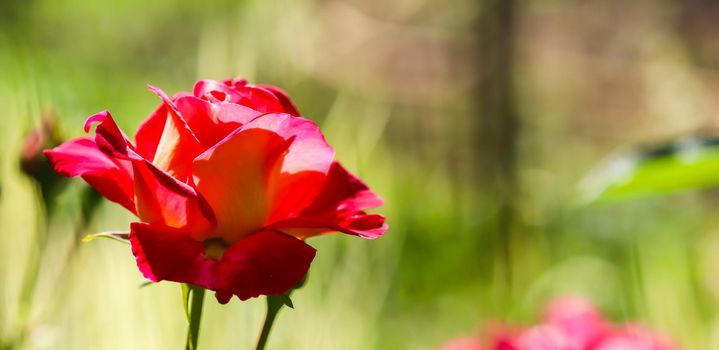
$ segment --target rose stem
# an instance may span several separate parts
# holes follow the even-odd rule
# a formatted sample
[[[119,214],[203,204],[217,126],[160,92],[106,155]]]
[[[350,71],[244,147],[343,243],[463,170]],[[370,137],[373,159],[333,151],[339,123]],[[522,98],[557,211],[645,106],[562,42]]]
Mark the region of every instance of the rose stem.
[[[264,349],[269,336],[270,331],[277,314],[279,311],[285,304],[282,297],[274,296],[267,296],[267,312],[266,316],[260,336],[255,350],[262,350]]]
[[[189,322],[186,345],[185,350],[197,350],[197,346],[199,335],[200,323],[203,307],[205,289],[200,287],[189,285],[190,292],[192,300],[189,318]]]

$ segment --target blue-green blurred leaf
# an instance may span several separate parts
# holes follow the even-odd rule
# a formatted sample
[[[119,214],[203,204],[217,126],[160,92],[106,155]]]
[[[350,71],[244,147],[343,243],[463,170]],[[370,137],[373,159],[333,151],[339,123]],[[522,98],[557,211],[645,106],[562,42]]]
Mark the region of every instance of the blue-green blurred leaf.
[[[704,139],[686,139],[665,146],[643,151],[618,156],[599,166],[580,182],[580,198],[583,203],[588,203],[600,201],[625,199],[664,194],[679,191],[706,188],[719,185],[719,139],[713,138]]]

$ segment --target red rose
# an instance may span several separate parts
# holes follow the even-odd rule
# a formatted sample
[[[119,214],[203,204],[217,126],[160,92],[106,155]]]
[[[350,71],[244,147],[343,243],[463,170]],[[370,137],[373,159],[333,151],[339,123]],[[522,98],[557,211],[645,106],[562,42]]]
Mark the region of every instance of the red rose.
[[[192,93],[180,93],[169,99],[160,89],[150,87],[164,102],[140,125],[133,144],[106,111],[91,116],[84,125],[87,133],[93,124],[97,124],[94,138],[84,137],[72,140],[45,152],[57,172],[65,176],[80,176],[111,201],[117,202],[135,214],[140,222],[131,223],[129,236],[139,269],[145,277],[155,282],[165,280],[192,284],[215,291],[219,303],[227,303],[234,294],[243,300],[253,297],[283,293],[292,287],[306,274],[316,251],[304,242],[304,238],[336,231],[371,239],[381,236],[388,229],[381,214],[365,214],[364,210],[380,206],[383,201],[363,183],[334,160],[334,149],[328,145],[316,124],[302,117],[283,90],[269,86],[247,84],[246,80],[198,81]]]

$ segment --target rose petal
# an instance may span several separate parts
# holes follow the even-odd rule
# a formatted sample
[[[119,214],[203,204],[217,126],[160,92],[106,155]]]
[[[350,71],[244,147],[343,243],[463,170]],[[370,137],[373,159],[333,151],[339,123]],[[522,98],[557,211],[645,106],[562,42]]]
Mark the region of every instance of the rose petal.
[[[352,215],[346,216],[334,227],[328,226],[338,231],[359,236],[366,239],[375,239],[380,237],[388,230],[388,226],[385,222],[385,217],[380,214],[368,214],[362,211],[360,211]]]
[[[140,160],[143,158],[137,154],[134,147],[125,134],[121,131],[108,111],[103,111],[91,116],[86,120],[84,128],[85,132],[89,132],[91,128],[92,124],[97,124],[96,131],[95,141],[99,149],[106,153],[109,157],[130,160]]]
[[[265,231],[254,234],[237,242],[226,250],[219,260],[206,258],[202,243],[188,237],[183,231],[160,225],[153,225],[142,223],[132,223],[131,228],[130,239],[138,267],[145,277],[155,282],[166,280],[197,285],[204,288],[217,291],[216,296],[220,303],[226,304],[234,294],[243,300],[261,295],[270,295],[282,293],[295,286],[306,273],[315,255],[315,249],[295,238],[275,231]]]
[[[275,222],[270,226],[285,230],[300,238],[305,238],[333,231],[338,231],[359,236],[368,239],[375,239],[384,234],[388,228],[384,216],[377,214],[366,214],[364,210],[374,208],[382,205],[383,201],[360,180],[345,169],[338,162],[334,162],[324,183],[318,195],[314,198],[313,202],[294,218]],[[319,230],[308,230],[313,228]]]
[[[137,151],[144,159],[153,159],[155,156],[155,152],[160,141],[166,122],[167,117],[169,112],[167,103],[162,102],[148,118],[141,123],[135,135],[135,139]],[[171,100],[177,104],[177,100],[184,97],[191,96],[187,93],[179,92]],[[161,92],[161,89],[153,88],[155,89]],[[163,98],[164,93],[159,97]],[[159,92],[153,91],[157,94]]]
[[[149,89],[157,94],[162,100],[166,110],[165,122],[159,139],[157,142],[152,161],[154,165],[183,182],[187,182],[189,178],[193,159],[204,150],[203,148],[174,103],[161,89],[149,85]]]
[[[309,120],[284,114],[271,114],[257,118],[243,127],[244,130],[257,129],[270,130],[280,135],[291,142],[287,150],[274,165],[268,176],[268,190],[267,195],[270,200],[271,211],[267,222],[274,222],[296,216],[299,211],[308,206],[320,191],[334,159],[335,152],[333,148],[327,144],[318,126]]]
[[[161,224],[172,227],[186,229],[196,239],[203,239],[208,238],[215,224],[214,214],[205,200],[198,194],[194,188],[180,181],[152,165],[149,161],[133,161],[133,168],[135,175],[135,191],[137,199],[137,212],[140,219],[148,223]]]
[[[135,139],[137,151],[144,159],[154,159],[158,144],[159,144],[166,122],[168,112],[167,107],[163,102],[156,109],[146,120],[141,123],[135,135]]]
[[[298,239],[276,231],[262,231],[240,240],[225,251],[219,267],[220,275],[216,297],[220,303],[225,304],[234,294],[242,300],[261,295],[272,295],[282,293],[294,287],[306,274],[315,255],[315,249]]]
[[[248,107],[232,103],[222,102],[213,103],[191,96],[186,96],[177,99],[175,102],[178,110],[191,128],[205,149],[212,147],[218,142],[235,130],[244,124],[263,114]]]
[[[71,177],[81,176],[89,184],[109,200],[120,204],[135,214],[133,176],[128,161],[113,159],[98,149],[97,145],[93,139],[86,137],[82,137],[67,142],[53,149],[44,151],[53,167],[60,175]]]
[[[305,206],[318,192],[334,156],[334,150],[326,144],[316,125],[308,120],[284,114],[271,114],[256,118],[195,159],[194,180],[199,191],[207,199],[217,216],[219,235],[231,242],[264,226],[269,218],[284,218]]]
[[[89,130],[89,124],[98,122],[96,139],[99,148],[110,158],[126,159],[131,161],[133,170],[135,201],[138,216],[141,220],[151,223],[163,224],[168,226],[191,229],[196,238],[204,238],[214,225],[214,215],[211,209],[204,200],[198,194],[195,189],[160,169],[150,162],[142,158],[119,129],[109,113],[105,112],[90,117],[86,123],[86,130]],[[102,141],[105,147],[99,147]]]
[[[236,87],[236,90],[242,95],[242,99],[236,102],[242,105],[244,105],[264,113],[282,113],[286,111],[283,105],[273,92],[260,87],[249,85]]]
[[[207,100],[211,102],[228,102],[232,101],[236,103],[241,100],[242,96],[236,89],[226,84],[212,80],[200,80],[195,83],[193,90],[193,94],[195,97]]]
[[[305,239],[315,236],[336,232],[340,232],[361,237],[365,239],[375,239],[380,237],[388,230],[388,226],[385,222],[385,217],[380,214],[369,214],[361,211],[347,217],[345,217],[341,214],[329,214],[325,216],[307,217],[301,217],[285,220],[268,226],[282,231],[301,239]]]
[[[132,252],[136,259],[137,264],[143,276],[155,282],[166,280],[184,283],[191,283],[205,288],[214,289],[216,284],[216,266],[218,262],[205,257],[202,244],[186,235],[180,230],[162,225],[156,225],[136,222],[131,224],[130,240],[132,247]]]
[[[274,86],[261,84],[256,86],[271,92],[279,100],[283,107],[283,112],[290,114],[294,116],[301,116],[298,110],[294,104],[286,93],[286,92],[281,89]]]
[[[366,184],[347,170],[338,162],[333,162],[321,192],[316,198],[311,206],[307,207],[302,213],[309,216],[326,213],[329,211],[347,211],[351,212],[376,208],[383,205],[383,200],[373,192],[369,188]]]
[[[315,171],[327,174],[331,168],[335,153],[334,149],[326,143],[324,137],[315,123],[305,118],[296,118],[283,113],[267,114],[253,120],[240,128],[245,131],[254,129],[271,131],[287,140],[292,141],[287,155],[283,158],[280,170],[284,173],[298,173],[304,171]]]
[[[244,78],[240,77],[235,77],[237,78],[227,79],[223,80],[222,83],[228,86],[236,88],[247,85],[248,81]]]
[[[227,102],[242,105],[250,108],[262,113],[280,113],[285,112],[285,108],[280,99],[271,91],[261,87],[244,84],[225,83],[209,80],[201,80],[196,83],[193,92],[194,96],[208,101],[213,103],[222,102]]]
[[[234,133],[195,159],[193,168],[194,182],[198,190],[212,207],[218,221],[217,234],[229,242],[233,242],[263,227],[269,212],[269,200],[266,193],[267,178],[271,168],[281,154],[288,146],[286,141],[278,135],[266,130],[253,129]]]

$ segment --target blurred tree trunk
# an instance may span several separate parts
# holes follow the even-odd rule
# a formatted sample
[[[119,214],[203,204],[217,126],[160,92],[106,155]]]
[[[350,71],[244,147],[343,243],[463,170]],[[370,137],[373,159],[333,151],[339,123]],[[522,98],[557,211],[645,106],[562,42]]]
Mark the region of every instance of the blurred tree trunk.
[[[673,0],[678,11],[678,16],[676,25],[678,33],[682,38],[687,53],[695,65],[702,68],[715,69],[719,68],[719,45],[716,40],[716,34],[719,29],[719,2],[715,0]]]
[[[512,0],[484,0],[477,26],[478,54],[478,84],[476,92],[478,112],[478,118],[474,124],[473,141],[476,148],[479,184],[483,195],[496,201],[497,213],[491,228],[496,231],[495,250],[498,255],[496,261],[499,269],[495,270],[503,280],[508,290],[511,290],[512,274],[511,233],[515,215],[513,200],[517,191],[516,161],[517,155],[517,145],[520,123],[515,104],[515,96],[513,84],[513,70],[515,42],[515,21],[516,3]],[[489,247],[481,247],[485,250]]]

